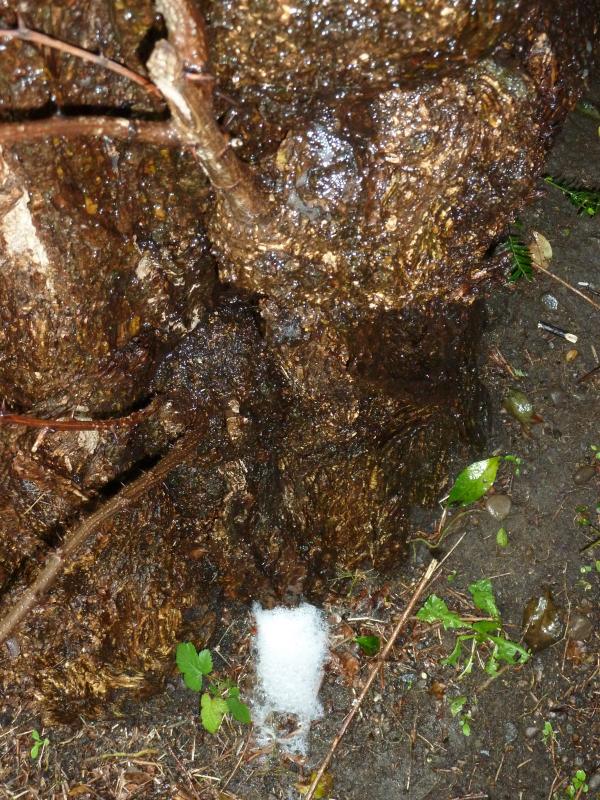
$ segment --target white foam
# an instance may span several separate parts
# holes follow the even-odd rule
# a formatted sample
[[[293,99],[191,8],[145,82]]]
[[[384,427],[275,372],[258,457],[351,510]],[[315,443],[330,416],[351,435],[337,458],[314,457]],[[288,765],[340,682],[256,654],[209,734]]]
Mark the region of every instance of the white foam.
[[[310,723],[322,715],[322,708],[318,695],[328,651],[328,629],[323,613],[313,605],[303,604],[295,608],[279,607],[265,611],[258,605],[253,606],[257,631],[254,641],[256,657],[257,689],[253,707],[253,717],[259,743],[263,744],[273,740],[289,751],[305,753]],[[281,715],[293,715],[298,728],[291,734],[283,735],[281,729]]]

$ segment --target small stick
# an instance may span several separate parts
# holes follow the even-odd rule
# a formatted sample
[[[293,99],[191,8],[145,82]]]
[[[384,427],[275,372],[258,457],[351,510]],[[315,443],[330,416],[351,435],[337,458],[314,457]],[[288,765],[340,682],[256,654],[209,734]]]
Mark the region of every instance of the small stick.
[[[598,310],[600,310],[600,305],[586,295],[571,284],[569,283],[532,260],[532,266],[539,270],[559,283],[585,300]]]
[[[134,481],[128,484],[117,494],[106,502],[86,519],[67,533],[62,543],[48,556],[44,565],[30,586],[25,589],[12,607],[0,619],[0,645],[8,638],[15,628],[41,600],[83,544],[88,543],[93,534],[97,532],[102,523],[130,506],[131,502],[135,500],[163,481],[170,471],[181,464],[184,459],[197,447],[203,435],[203,431],[197,430],[184,436],[154,467]]]
[[[596,366],[577,379],[576,383],[581,383],[588,380],[594,376],[600,369],[600,364],[597,364]]]
[[[142,87],[149,93],[160,98],[161,93],[152,81],[118,62],[80,47],[68,43],[43,33],[29,29],[19,21],[17,28],[0,29],[0,38],[11,39],[16,39],[31,43],[49,47],[60,52],[66,53],[111,71],[134,82]]]
[[[566,331],[561,328],[545,322],[539,321],[537,325],[538,328],[557,336],[563,338],[573,344],[577,343],[578,339],[577,335]]]
[[[351,710],[346,716],[311,784],[304,800],[313,800],[316,791],[319,783],[326,771],[336,750],[362,704],[380,669],[386,660],[398,636],[402,631],[416,604],[429,582],[438,565],[438,560],[432,560],[404,610],[385,647],[371,669],[364,687]]]
[[[46,419],[17,414],[5,413],[0,409],[0,427],[6,425],[17,425],[35,428],[68,431],[106,430],[112,428],[138,424],[149,413],[150,409],[146,408],[126,416],[108,419],[92,420],[67,419],[63,420]]]
[[[0,145],[12,145],[21,142],[28,142],[51,137],[69,137],[86,136],[107,137],[130,141],[135,141],[165,146],[188,146],[194,143],[185,140],[178,129],[169,122],[136,121],[123,118],[99,116],[82,116],[66,117],[56,116],[52,118],[25,122],[0,124]]]

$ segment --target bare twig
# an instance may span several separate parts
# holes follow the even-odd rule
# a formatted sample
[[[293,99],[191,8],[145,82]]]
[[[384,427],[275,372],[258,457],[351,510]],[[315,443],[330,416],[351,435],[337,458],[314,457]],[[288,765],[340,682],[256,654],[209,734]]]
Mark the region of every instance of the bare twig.
[[[581,297],[598,310],[600,310],[600,305],[579,290],[574,286],[539,264],[532,260],[532,265],[537,269],[549,277],[553,279],[569,290]]]
[[[150,80],[131,69],[113,60],[85,49],[65,42],[43,33],[28,29],[20,21],[17,28],[0,29],[0,38],[11,39],[16,39],[43,46],[74,56],[120,75],[143,87],[149,93],[160,97],[160,92]]]
[[[122,417],[95,420],[63,419],[59,420],[30,417],[26,415],[0,412],[0,427],[6,425],[12,425],[53,430],[70,431],[108,430],[118,427],[124,427],[136,425],[150,413],[153,409],[145,408],[141,410]]]
[[[44,565],[31,585],[25,589],[14,605],[0,619],[0,644],[5,641],[15,628],[39,602],[77,552],[99,529],[101,525],[116,514],[126,509],[135,500],[163,481],[169,472],[183,462],[187,456],[191,454],[201,441],[203,433],[200,429],[186,435],[149,471],[123,488],[120,492],[106,502],[85,520],[67,533],[61,545],[48,556]]]
[[[99,116],[81,116],[67,117],[55,116],[50,118],[16,123],[0,124],[0,145],[10,145],[52,137],[69,137],[86,136],[107,137],[131,141],[135,141],[166,146],[190,146],[191,142],[182,139],[178,130],[169,122],[136,121],[123,118]]]
[[[412,595],[392,633],[385,647],[371,669],[365,684],[359,696],[355,702],[351,710],[346,716],[327,753],[314,777],[304,800],[313,800],[318,785],[326,771],[336,750],[363,702],[380,669],[385,662],[396,640],[410,617],[415,606],[438,566],[438,562],[434,558],[431,562]]]
[[[216,122],[211,95],[202,84],[197,84],[186,79],[185,63],[173,44],[162,39],[156,45],[147,65],[150,75],[167,101],[175,127],[179,129],[182,139],[195,143],[194,153],[212,185],[228,204],[234,217],[243,223],[257,222],[268,214],[266,199],[258,187],[254,175],[248,166],[239,160],[229,145],[228,139],[222,132]]]

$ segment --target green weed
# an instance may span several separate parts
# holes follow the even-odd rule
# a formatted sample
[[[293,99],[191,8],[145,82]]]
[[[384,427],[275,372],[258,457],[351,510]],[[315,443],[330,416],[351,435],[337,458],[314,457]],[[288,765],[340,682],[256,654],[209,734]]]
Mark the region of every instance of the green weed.
[[[200,700],[200,713],[203,726],[209,733],[217,733],[226,715],[230,715],[240,723],[248,724],[252,721],[248,707],[240,699],[240,690],[235,684],[227,680],[223,681],[217,680],[206,685],[206,690],[202,694]],[[177,644],[176,661],[179,670],[183,675],[185,685],[193,691],[201,693],[205,678],[213,672],[212,656],[208,648],[198,652],[191,642]]]

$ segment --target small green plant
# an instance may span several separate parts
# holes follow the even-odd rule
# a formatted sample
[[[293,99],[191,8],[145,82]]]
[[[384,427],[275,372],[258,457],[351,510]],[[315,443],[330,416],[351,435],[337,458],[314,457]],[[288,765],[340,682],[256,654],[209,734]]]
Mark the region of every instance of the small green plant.
[[[454,649],[446,658],[442,660],[442,664],[460,667],[464,657],[464,664],[459,679],[472,671],[477,649],[482,646],[487,652],[487,659],[484,666],[485,670],[491,677],[498,672],[500,661],[511,665],[524,664],[531,656],[524,647],[506,637],[503,632],[501,617],[495,601],[492,585],[490,579],[482,579],[468,586],[475,608],[487,615],[488,618],[475,621],[464,620],[459,614],[450,610],[442,599],[432,594],[416,615],[419,620],[432,624],[441,623],[445,630],[451,629],[468,630],[468,633],[462,633],[457,636]],[[463,649],[469,643],[470,649],[465,659]]]
[[[30,752],[30,756],[32,760],[38,759],[38,756],[44,747],[49,747],[50,743],[49,739],[46,737],[42,739],[39,732],[35,729],[31,732],[31,737],[33,741],[33,745]]]
[[[508,535],[506,530],[503,526],[497,531],[496,538],[496,542],[499,547],[504,548],[508,547]]]
[[[504,456],[496,456],[472,463],[460,472],[451,489],[447,499],[448,506],[457,505],[465,506],[477,501],[488,491],[495,482],[500,462],[505,461],[515,465],[515,472],[518,476],[520,469],[521,459],[517,456],[509,454]]]
[[[578,209],[578,213],[584,213],[591,217],[595,216],[600,210],[600,191],[587,189],[575,188],[567,182],[550,176],[545,176],[545,182],[565,194],[571,203]]]
[[[359,647],[364,654],[370,657],[377,655],[380,649],[381,644],[380,637],[373,635],[368,635],[364,636],[355,637],[354,641]]]
[[[470,724],[471,718],[471,711],[467,711],[466,713],[461,713],[467,701],[467,696],[460,696],[450,700],[450,712],[453,717],[458,717],[459,724],[463,735],[467,737],[470,736],[471,730]]]
[[[556,741],[556,736],[552,725],[550,721],[545,721],[542,732],[542,737],[544,744],[547,748],[551,748]]]
[[[500,251],[509,253],[511,261],[511,271],[509,275],[509,282],[515,282],[522,279],[530,281],[533,280],[533,275],[532,256],[529,247],[523,242],[519,236],[510,233],[500,246]]]
[[[200,713],[203,726],[209,733],[216,733],[219,729],[225,716],[229,714],[240,723],[248,724],[251,720],[249,708],[240,700],[240,689],[230,681],[223,681],[217,680],[212,683],[208,684],[200,699]],[[178,668],[183,675],[185,685],[193,691],[201,693],[205,677],[211,674],[213,670],[212,656],[208,648],[198,652],[191,642],[177,644],[176,661]]]
[[[596,445],[591,445],[591,448],[594,453],[594,457],[596,460],[600,460],[600,447]]]
[[[585,771],[581,770],[577,770],[566,789],[566,797],[571,799],[589,792],[589,787],[586,782],[587,778]]]

